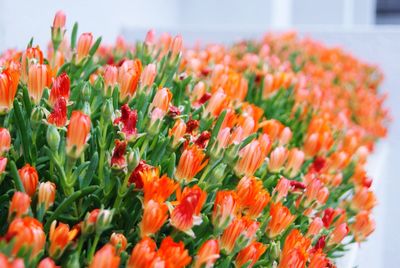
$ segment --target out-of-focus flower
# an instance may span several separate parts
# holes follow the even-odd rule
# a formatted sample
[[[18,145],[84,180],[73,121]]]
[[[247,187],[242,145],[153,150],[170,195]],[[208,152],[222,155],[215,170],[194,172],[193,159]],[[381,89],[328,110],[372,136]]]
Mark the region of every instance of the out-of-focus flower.
[[[172,58],[174,58],[180,54],[182,50],[183,42],[182,36],[180,35],[176,35],[178,36],[175,36],[172,42],[171,47],[172,54]]]
[[[91,33],[82,33],[79,38],[78,40],[77,47],[77,61],[80,62],[87,56],[88,56],[90,48],[91,48],[93,40],[93,34]]]
[[[182,119],[178,118],[175,122],[173,127],[171,128],[169,132],[169,136],[172,138],[172,142],[171,146],[174,148],[175,148],[181,144],[184,140],[184,138],[183,137],[186,132],[187,127],[186,126],[185,122]]]
[[[287,162],[285,166],[285,174],[289,175],[287,176],[291,178],[292,178],[298,174],[304,161],[304,153],[300,150],[296,148],[294,148],[289,151]]]
[[[219,244],[218,240],[214,239],[210,239],[203,243],[199,250],[195,259],[195,261],[194,268],[200,268],[205,266],[205,267],[209,268],[213,267],[215,262],[220,257],[219,252]]]
[[[12,62],[11,67],[0,72],[0,114],[6,113],[12,108],[14,99],[17,91],[20,74],[20,67],[19,63]]]
[[[159,249],[158,254],[165,263],[165,267],[171,267],[182,268],[186,266],[190,263],[192,259],[189,255],[189,253],[187,249],[185,249],[184,244],[182,241],[178,242],[179,243],[174,242],[172,238],[168,236],[168,237],[164,238],[161,244]]]
[[[222,230],[226,228],[231,222],[235,216],[237,207],[237,194],[233,191],[218,191],[216,195],[212,217],[212,222],[214,226],[217,230]]]
[[[330,262],[326,256],[322,251],[320,248],[317,252],[312,255],[308,268],[312,268],[331,267],[331,263]]]
[[[235,218],[229,226],[225,230],[222,235],[220,239],[221,248],[228,254],[232,253],[236,249],[238,250],[242,248],[247,246],[248,244],[253,238],[255,234],[259,228],[259,223],[244,217],[239,218]]]
[[[70,120],[68,127],[66,141],[67,139],[66,149],[69,156],[73,158],[78,158],[82,153],[84,151],[90,130],[91,124],[89,116],[80,111],[73,111]]]
[[[285,198],[288,194],[290,187],[291,189],[290,181],[283,177],[281,178],[280,178],[276,186],[273,191],[273,195],[272,193],[275,202],[279,202]]]
[[[221,113],[224,108],[225,108],[228,101],[227,94],[226,96],[225,92],[221,89],[213,93],[213,94],[209,100],[204,113],[205,117],[210,115],[216,117]]]
[[[355,237],[356,241],[360,242],[364,240],[375,230],[375,226],[376,226],[375,222],[368,211],[360,211],[355,217],[355,221],[350,227]]]
[[[43,64],[44,61],[43,54],[39,47],[30,47],[25,50],[22,55],[21,62],[21,80],[25,83],[29,82],[28,81],[29,71],[31,66],[37,64]]]
[[[4,156],[9,150],[11,146],[11,137],[9,131],[5,128],[0,128],[0,156]]]
[[[39,268],[57,268],[58,266],[57,267],[55,263],[52,259],[48,257],[44,259],[39,262],[38,267]]]
[[[145,237],[140,242],[136,244],[131,253],[131,255],[129,259],[127,264],[127,268],[140,268],[155,267],[154,265],[156,262],[156,244],[151,238]]]
[[[317,217],[313,219],[313,220],[310,224],[309,228],[307,232],[307,236],[314,236],[318,234],[320,234],[319,233],[323,227],[323,222],[321,218]]]
[[[356,192],[351,202],[351,207],[355,210],[371,210],[376,204],[376,198],[374,192],[373,192],[366,187],[360,187]]]
[[[149,109],[151,112],[154,108],[158,108],[160,109],[164,112],[167,113],[172,98],[172,94],[168,88],[162,88],[158,90],[155,95]]]
[[[35,168],[30,165],[31,164],[26,164],[25,166],[18,170],[19,175],[22,183],[27,194],[32,197],[35,194],[38,183],[38,174]]]
[[[349,232],[349,229],[346,223],[343,223],[339,225],[335,227],[335,228],[329,237],[328,241],[328,245],[333,245],[338,244],[346,237]]]
[[[293,229],[286,238],[284,244],[283,249],[279,263],[279,268],[293,267],[294,268],[300,268],[304,267],[308,258],[308,250],[310,246],[311,241],[307,238],[303,237],[301,233],[297,229]]]
[[[114,246],[110,244],[105,244],[101,249],[96,252],[92,261],[89,266],[89,268],[118,268],[120,263],[120,257],[117,255],[116,250]]]
[[[105,67],[104,74],[104,89],[105,95],[111,95],[112,92],[114,88],[117,84],[118,74],[118,69],[116,66],[108,65]]]
[[[157,73],[156,66],[155,64],[148,64],[143,70],[140,81],[141,81],[141,86],[144,87],[151,87],[153,84]]]
[[[288,156],[288,153],[286,148],[282,146],[279,146],[272,151],[269,158],[268,169],[272,172],[278,172],[283,166]]]
[[[22,216],[27,214],[29,210],[30,206],[31,200],[30,196],[25,193],[21,192],[15,192],[11,200],[9,210],[9,219],[19,218]]]
[[[249,245],[240,251],[237,256],[235,260],[235,266],[238,267],[248,267],[250,268],[254,266],[254,265],[260,258],[263,255],[267,248],[267,246],[259,242],[254,241]]]

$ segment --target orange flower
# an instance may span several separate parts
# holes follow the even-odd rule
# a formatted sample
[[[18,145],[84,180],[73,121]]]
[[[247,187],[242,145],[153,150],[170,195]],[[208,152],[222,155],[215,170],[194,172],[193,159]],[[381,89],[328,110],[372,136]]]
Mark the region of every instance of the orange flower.
[[[199,250],[195,261],[194,268],[209,267],[213,267],[214,264],[219,257],[220,257],[219,252],[219,247],[218,240],[214,239],[210,239],[203,243]]]
[[[317,252],[312,255],[308,268],[318,268],[327,267],[331,267],[330,264],[331,264],[327,257],[326,256],[322,251],[320,248]]]
[[[140,242],[136,244],[131,253],[131,255],[127,264],[127,268],[142,268],[155,267],[154,263],[156,260],[156,246],[155,242],[151,239],[147,237],[144,237]]]
[[[208,103],[205,110],[204,115],[206,117],[210,115],[216,117],[218,116],[227,105],[228,101],[228,98],[223,89],[220,89],[213,93],[213,94],[208,102]]]
[[[314,236],[320,233],[320,232],[323,227],[323,222],[321,218],[317,217],[311,222],[311,223],[308,230],[307,235],[308,236]]]
[[[0,156],[0,174],[1,176],[4,172],[6,168],[7,162],[7,158],[3,157]]]
[[[78,158],[84,150],[89,133],[91,124],[89,116],[80,111],[73,111],[70,120],[68,127],[67,134],[67,143],[66,147],[67,153],[70,157],[74,158]]]
[[[171,214],[171,225],[180,230],[186,232],[190,230],[192,226],[198,223],[202,218],[198,217],[206,199],[206,193],[202,190],[196,185],[191,188],[186,187],[182,193],[182,197],[178,192],[177,196],[179,204],[174,208]]]
[[[255,234],[259,228],[259,222],[243,217],[241,218],[237,218],[233,220],[231,224],[227,227],[220,238],[221,248],[225,250],[228,254],[232,253],[236,249],[240,249],[248,245],[248,244],[253,238]]]
[[[137,86],[141,75],[142,69],[142,65],[140,60],[136,59],[135,61],[129,60],[125,61],[119,68],[118,73],[118,81],[120,88],[120,101],[125,102],[129,98],[133,97],[133,96],[136,91]]]
[[[140,79],[142,87],[151,87],[154,82],[157,72],[156,65],[154,64],[148,64],[144,69],[141,76],[141,79]]]
[[[361,211],[362,210],[371,210],[376,204],[376,198],[374,192],[370,191],[367,187],[360,187],[356,192],[352,199],[351,204],[352,209]]]
[[[6,113],[12,108],[15,95],[17,91],[20,74],[20,65],[16,63],[12,62],[10,68],[3,70],[0,74],[0,114]]]
[[[43,230],[42,224],[37,220],[28,216],[23,218],[17,218],[13,220],[9,226],[6,237],[14,241],[12,253],[16,255],[22,247],[28,248],[32,248],[31,257],[32,259],[38,255],[40,251],[41,252],[45,245],[46,239],[45,234]]]
[[[21,64],[21,79],[25,84],[26,82],[27,84],[30,67],[35,64],[43,64],[44,61],[43,54],[39,47],[31,47],[26,49],[22,55]]]
[[[164,238],[161,244],[157,255],[161,257],[161,259],[165,261],[165,268],[182,268],[186,266],[190,263],[192,258],[189,256],[189,252],[185,249],[184,244],[182,241],[178,242],[179,243],[174,242],[172,238],[168,236],[168,237]]]
[[[174,191],[178,188],[179,184],[173,180],[164,175],[160,178],[158,176],[153,179],[147,180],[143,180],[144,201],[145,205],[149,200],[154,200],[161,203],[165,202]],[[152,171],[150,170],[141,173],[141,176],[143,177],[148,173]],[[152,170],[158,170],[157,168]]]
[[[355,222],[351,225],[351,229],[355,237],[356,241],[361,242],[365,240],[375,229],[375,222],[371,217],[369,212],[367,211],[360,211],[355,217]]]
[[[172,42],[171,44],[172,58],[174,58],[180,54],[182,50],[183,44],[183,40],[181,35],[178,35],[174,37]]]
[[[32,197],[35,193],[38,183],[38,174],[35,168],[30,165],[31,164],[26,164],[25,166],[18,170],[19,175],[22,183],[27,194]]]
[[[196,175],[199,172],[208,164],[208,160],[204,160],[206,156],[202,149],[195,145],[191,145],[184,150],[180,158],[175,174],[176,180],[190,182]]]
[[[51,74],[48,66],[44,64],[35,64],[30,66],[29,70],[28,83],[28,91],[31,98],[35,104],[39,104],[40,100],[41,100],[44,89],[50,85],[50,82]]]
[[[295,177],[299,172],[304,161],[304,152],[296,148],[294,148],[289,151],[288,158],[285,168],[285,174],[286,174],[291,178]]]
[[[109,90],[111,90],[111,93],[110,91],[111,94],[114,88],[117,84],[118,74],[118,69],[116,66],[108,65],[105,67],[104,74],[104,89],[105,95],[108,95]]]
[[[158,201],[150,200],[144,205],[144,210],[142,220],[139,224],[140,231],[141,237],[145,237],[157,233],[162,226],[168,218],[168,208],[166,204],[157,202]]]
[[[4,255],[5,254],[0,253],[0,267],[5,268],[24,268],[25,266],[23,259],[19,258],[14,259],[13,261],[9,260],[8,256]],[[46,268],[44,267],[38,267],[41,268]]]
[[[89,268],[118,268],[120,263],[120,257],[116,254],[116,250],[113,245],[109,244],[105,244],[101,249],[96,252],[92,261],[89,266]]]
[[[279,172],[280,170],[283,166],[288,156],[288,153],[286,148],[282,146],[279,146],[272,151],[269,158],[268,169],[272,172]]]
[[[270,214],[271,215],[271,219],[269,223],[268,222],[267,231],[268,235],[270,238],[274,238],[279,235],[288,228],[291,223],[295,220],[296,216],[291,214],[288,208],[280,203],[280,202],[276,203],[271,203]]]
[[[333,245],[338,244],[346,237],[349,232],[349,229],[346,223],[343,223],[337,226],[336,227],[331,234],[328,241],[328,245]]]
[[[318,201],[321,205],[325,204],[326,201],[329,195],[329,191],[328,190],[319,179],[313,179],[306,187],[304,194],[305,200],[304,205],[307,207],[311,205],[314,201]]]
[[[239,175],[244,175],[249,176],[253,175],[258,168],[262,165],[268,152],[269,152],[271,144],[270,140],[268,136],[264,134],[260,136],[258,140],[254,140],[247,145],[239,151],[239,159],[234,168],[235,172]]]
[[[10,203],[9,214],[9,219],[18,218],[28,213],[30,206],[31,200],[30,196],[25,193],[21,192],[15,192],[12,198]]]
[[[56,191],[56,186],[54,183],[47,181],[49,182],[43,182],[39,184],[38,203],[39,204],[43,204],[43,205],[46,211],[50,206],[54,205],[53,204],[55,199]]]
[[[273,198],[275,202],[279,202],[286,197],[290,188],[291,188],[290,181],[283,177],[281,177],[273,191]]]
[[[92,33],[82,33],[78,40],[77,47],[77,61],[79,62],[89,54],[89,51],[92,45],[93,40],[93,36]]]
[[[59,223],[57,227],[57,221],[53,221],[50,228],[49,237],[49,247],[48,251],[50,256],[55,259],[57,259],[61,257],[63,253],[70,243],[76,236],[77,234],[77,230],[70,230],[69,226],[67,224]]]
[[[110,238],[110,243],[116,248],[118,256],[123,250],[124,252],[127,246],[127,242],[128,244],[126,237],[121,233],[112,233],[111,237]]]
[[[6,154],[9,150],[11,146],[11,137],[9,131],[5,128],[0,128],[0,156],[2,156]]]
[[[172,139],[172,144],[170,145],[174,148],[177,148],[184,140],[183,136],[185,135],[186,131],[187,128],[185,123],[182,119],[178,118],[175,122],[173,127],[169,130],[169,135]]]
[[[165,113],[167,113],[169,108],[170,103],[172,98],[172,94],[168,88],[160,88],[156,93],[151,104],[150,105],[149,109],[151,112],[154,108],[158,108],[160,109]]]
[[[293,229],[286,238],[285,241],[278,268],[284,268],[288,267],[293,268],[304,268],[307,260],[308,256],[307,252],[310,246],[311,241],[303,236],[297,229]]]
[[[217,191],[216,195],[212,217],[212,222],[215,228],[219,230],[223,230],[230,224],[236,213],[237,205],[237,194],[233,191]]]
[[[237,256],[235,262],[235,267],[246,267],[250,268],[254,266],[254,265],[264,253],[266,251],[267,247],[267,246],[259,242],[254,241],[248,246],[240,251]]]

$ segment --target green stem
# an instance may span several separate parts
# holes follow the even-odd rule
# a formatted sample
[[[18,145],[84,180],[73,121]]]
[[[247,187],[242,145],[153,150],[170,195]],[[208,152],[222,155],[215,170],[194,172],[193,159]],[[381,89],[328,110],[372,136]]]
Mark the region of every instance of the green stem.
[[[64,211],[71,206],[72,203],[76,200],[85,196],[92,193],[100,187],[96,186],[89,186],[87,187],[74,193],[63,201],[49,218],[46,223],[44,228],[47,232],[48,231],[52,222],[56,219],[57,219],[60,214]]]
[[[99,243],[100,234],[96,232],[96,234],[92,245],[88,256],[88,262],[90,263],[94,255],[95,251],[97,247],[98,241]]]
[[[149,139],[145,138],[144,144],[142,146],[140,152],[140,156],[142,157],[147,148],[149,144]]]
[[[125,195],[126,193],[127,187],[129,180],[130,175],[129,173],[125,175],[123,183],[118,191],[116,200],[115,201],[113,207],[114,209],[118,209],[120,206],[122,199]]]
[[[99,172],[98,170],[100,184],[104,189],[104,170],[105,154],[105,150],[107,131],[107,126],[104,126],[104,119],[102,115],[100,121],[101,137],[101,141],[99,145],[100,149],[99,166]]]
[[[10,160],[9,163],[11,173],[14,180],[15,185],[18,191],[23,192],[25,192],[25,190],[21,180],[19,176],[19,175],[15,162],[12,160]]]

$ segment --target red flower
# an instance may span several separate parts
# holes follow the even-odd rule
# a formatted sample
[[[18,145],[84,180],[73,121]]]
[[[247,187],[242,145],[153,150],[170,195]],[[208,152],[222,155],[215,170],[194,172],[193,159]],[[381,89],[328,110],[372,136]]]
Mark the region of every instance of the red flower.
[[[133,171],[130,176],[129,181],[129,183],[135,183],[135,187],[138,189],[142,189],[143,187],[143,181],[141,173],[142,173],[153,168],[151,165],[145,164],[147,163],[143,160],[140,160],[139,164],[138,165]]]
[[[114,124],[120,125],[121,124],[122,125],[121,130],[121,132],[125,135],[125,139],[130,140],[135,136],[137,132],[136,128],[137,120],[137,111],[135,110],[131,110],[127,104],[124,104],[121,108],[121,117],[115,119]]]
[[[111,160],[111,166],[115,168],[121,169],[125,167],[126,165],[125,153],[127,145],[127,142],[125,141],[115,140],[115,146]]]
[[[60,97],[55,103],[53,107],[53,111],[50,114],[48,118],[48,122],[58,127],[62,127],[66,125],[67,119],[67,105],[66,100],[64,97]]]
[[[59,98],[62,97],[66,99],[64,100],[68,100],[70,95],[70,80],[69,76],[65,73],[62,73],[61,75],[56,78],[53,82],[52,88],[50,92],[49,101],[51,105],[54,105]]]

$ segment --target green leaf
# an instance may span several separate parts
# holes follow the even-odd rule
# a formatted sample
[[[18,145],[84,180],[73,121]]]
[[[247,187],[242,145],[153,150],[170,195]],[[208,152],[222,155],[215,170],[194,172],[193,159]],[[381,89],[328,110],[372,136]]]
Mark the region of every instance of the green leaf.
[[[98,48],[102,40],[102,37],[99,37],[91,48],[89,52],[89,55],[92,56],[94,55]]]
[[[77,34],[78,28],[78,24],[79,23],[75,22],[72,30],[71,37],[71,50],[73,50],[75,48],[76,44]]]

